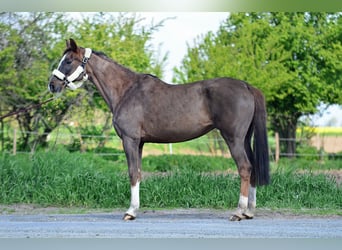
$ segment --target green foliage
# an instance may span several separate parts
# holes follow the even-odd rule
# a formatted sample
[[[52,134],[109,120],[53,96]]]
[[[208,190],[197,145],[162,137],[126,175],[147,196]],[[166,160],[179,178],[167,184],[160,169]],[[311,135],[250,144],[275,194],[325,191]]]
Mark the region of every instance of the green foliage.
[[[280,133],[280,138],[294,138],[298,119],[301,115],[314,113],[320,103],[341,104],[342,100],[342,80],[337,78],[342,72],[342,41],[341,37],[342,31],[341,27],[342,17],[340,13],[333,14],[329,13],[280,13],[244,13],[232,14],[221,25],[217,34],[209,33],[197,40],[194,46],[188,48],[188,52],[179,68],[175,69],[175,80],[180,83],[224,76],[228,76],[244,80],[261,89],[266,97],[269,117],[273,129]],[[288,153],[295,153],[295,146],[293,141],[287,141],[285,146]]]
[[[104,13],[98,13],[93,16],[89,16],[76,25],[78,32],[74,34],[75,39],[82,41],[82,46],[91,48],[106,53],[111,58],[128,67],[137,72],[148,72],[157,75],[158,77],[162,77],[161,65],[165,62],[163,61],[157,61],[154,57],[154,48],[151,46],[150,41],[154,32],[163,25],[164,20],[159,23],[143,27],[140,25],[141,19],[137,16],[133,14],[120,14],[116,16]]]
[[[141,27],[139,18],[134,15],[120,15],[116,17],[110,14],[95,14],[81,20],[72,20],[69,13],[46,13],[37,12],[33,13],[0,13],[0,115],[4,114],[11,110],[16,110],[33,104],[37,104],[48,98],[47,82],[52,71],[57,66],[65,48],[65,40],[71,37],[77,40],[81,46],[102,51],[122,64],[139,72],[149,72],[161,77],[166,58],[156,54],[150,43],[153,34],[163,23],[152,24],[148,27]],[[109,110],[95,88],[88,85],[85,90],[73,91],[66,91],[63,96],[38,109],[28,110],[15,118],[11,125],[19,128],[21,132],[17,147],[21,150],[28,150],[33,151],[40,146],[44,148],[47,144],[47,135],[68,118],[70,118],[75,111],[82,116],[75,118],[93,117],[96,109],[101,109],[110,114]],[[108,118],[103,130],[108,129]],[[4,143],[8,138],[1,138]],[[11,121],[8,117],[6,121]]]
[[[301,155],[301,158],[304,158],[308,160],[318,160],[323,157],[318,154],[319,153],[316,147],[311,146],[307,145],[300,145],[302,146],[296,146],[298,147],[296,149],[297,153]]]
[[[54,41],[61,39],[59,34],[65,31],[68,25],[67,21],[61,19],[63,14],[55,13],[2,13],[0,16],[0,31],[1,35],[0,54],[0,61],[4,68],[0,73],[1,84],[0,89],[0,110],[2,114],[11,110],[23,109],[31,105],[35,105],[46,99],[47,89],[47,81],[51,70],[50,65],[54,47],[60,45]],[[44,133],[48,133],[60,122],[71,103],[62,98],[63,102],[59,102],[58,110],[55,110],[50,104],[40,109],[28,110],[17,116],[8,118],[14,118],[17,120],[10,125],[20,128],[21,133],[21,137],[17,144],[18,149],[24,149],[28,150],[33,149],[39,144],[44,144],[46,136]],[[53,115],[54,111],[58,111]],[[23,133],[25,131],[29,133]]]

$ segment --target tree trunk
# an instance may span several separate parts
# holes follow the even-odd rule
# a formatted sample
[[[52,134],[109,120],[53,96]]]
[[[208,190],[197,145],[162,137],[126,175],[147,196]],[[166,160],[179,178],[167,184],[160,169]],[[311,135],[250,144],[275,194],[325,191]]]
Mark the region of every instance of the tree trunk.
[[[283,144],[285,149],[286,155],[288,158],[293,158],[295,157],[296,149],[296,124],[289,124],[289,126],[284,128],[284,131],[281,132],[285,134],[284,138],[286,139]]]
[[[279,116],[279,114],[272,122],[273,127],[275,132],[276,130],[279,134],[280,140],[280,146],[282,154],[289,158],[294,158],[296,153],[296,135],[297,123],[299,116],[297,115],[298,116],[292,115],[294,116],[283,115]]]

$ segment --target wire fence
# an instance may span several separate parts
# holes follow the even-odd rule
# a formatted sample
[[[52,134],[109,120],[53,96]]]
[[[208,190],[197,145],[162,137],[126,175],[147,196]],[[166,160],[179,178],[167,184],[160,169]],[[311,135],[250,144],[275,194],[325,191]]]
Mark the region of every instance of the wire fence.
[[[6,132],[6,140],[3,131],[0,131],[0,138],[1,142],[0,151],[15,154],[21,154],[34,153],[38,147],[31,146],[31,150],[22,151],[17,149],[18,142],[24,134],[30,135],[31,137],[40,136],[45,136],[48,143],[47,149],[52,149],[59,145],[65,146],[74,151],[78,150],[82,152],[89,151],[101,156],[120,156],[124,154],[120,137],[113,134],[87,134],[73,133],[57,132],[53,134],[47,133],[41,133],[29,131],[19,131],[15,129]],[[269,137],[270,153],[272,160],[277,161],[282,157],[315,157],[322,158],[326,156],[342,158],[342,136],[326,136],[316,135],[309,138],[279,138],[277,132],[274,137]],[[223,139],[219,136],[204,136],[194,140],[182,143],[170,144],[147,144],[144,148],[144,155],[173,154],[193,154],[213,156],[219,156],[230,157],[229,151]],[[296,142],[297,148],[295,153],[288,153],[281,149],[280,143],[291,141]],[[104,147],[108,150],[103,150]]]

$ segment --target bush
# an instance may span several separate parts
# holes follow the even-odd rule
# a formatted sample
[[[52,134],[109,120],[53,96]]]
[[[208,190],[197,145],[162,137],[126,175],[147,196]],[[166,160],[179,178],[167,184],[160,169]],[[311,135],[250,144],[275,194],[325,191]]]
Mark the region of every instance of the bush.
[[[328,159],[331,160],[340,160],[338,161],[342,162],[342,150],[341,152],[335,153],[329,153],[328,155]]]
[[[308,160],[319,160],[320,158],[319,152],[315,147],[307,145],[300,145],[299,147],[298,145],[296,150],[299,155],[299,157]]]

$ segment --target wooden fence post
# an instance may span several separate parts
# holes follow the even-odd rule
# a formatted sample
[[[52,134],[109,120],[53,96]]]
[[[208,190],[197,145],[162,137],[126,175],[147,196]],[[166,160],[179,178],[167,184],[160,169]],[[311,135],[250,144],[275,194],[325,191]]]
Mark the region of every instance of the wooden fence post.
[[[13,132],[13,155],[16,155],[17,147],[17,132],[16,127]]]
[[[0,131],[1,135],[1,151],[4,151],[4,124],[2,120],[1,121],[1,133]]]
[[[277,131],[275,134],[275,162],[278,163],[280,155],[280,147],[279,138],[279,134]]]

